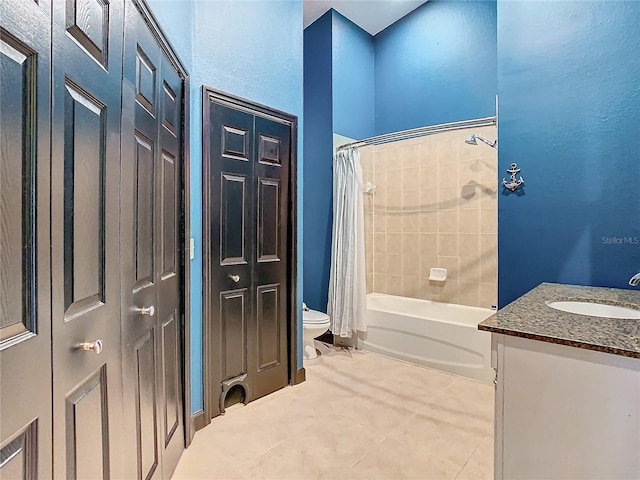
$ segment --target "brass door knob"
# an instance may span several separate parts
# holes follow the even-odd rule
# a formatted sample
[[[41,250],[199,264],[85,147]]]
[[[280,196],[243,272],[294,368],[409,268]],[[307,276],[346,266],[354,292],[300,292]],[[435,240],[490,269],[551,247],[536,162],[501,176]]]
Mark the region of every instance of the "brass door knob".
[[[93,342],[85,342],[81,344],[80,343],[80,348],[84,351],[92,351],[97,354],[101,353],[103,349],[103,344],[102,340],[99,339]]]
[[[227,276],[234,282],[237,283],[240,281],[240,276],[238,275],[231,275],[231,274]]]

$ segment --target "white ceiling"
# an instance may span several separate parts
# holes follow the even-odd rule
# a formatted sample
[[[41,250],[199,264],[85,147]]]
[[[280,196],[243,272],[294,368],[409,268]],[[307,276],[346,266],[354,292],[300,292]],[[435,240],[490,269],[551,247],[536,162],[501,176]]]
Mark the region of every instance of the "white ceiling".
[[[427,1],[428,0],[304,0],[303,6],[304,14],[304,29],[330,9],[333,8],[372,35],[375,35],[400,19]]]

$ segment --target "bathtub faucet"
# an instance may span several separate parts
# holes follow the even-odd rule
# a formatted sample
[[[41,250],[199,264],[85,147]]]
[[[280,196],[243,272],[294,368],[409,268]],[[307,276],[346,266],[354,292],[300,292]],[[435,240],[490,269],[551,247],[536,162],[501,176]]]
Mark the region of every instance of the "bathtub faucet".
[[[640,285],[640,272],[635,275],[629,280],[629,285],[634,287]]]

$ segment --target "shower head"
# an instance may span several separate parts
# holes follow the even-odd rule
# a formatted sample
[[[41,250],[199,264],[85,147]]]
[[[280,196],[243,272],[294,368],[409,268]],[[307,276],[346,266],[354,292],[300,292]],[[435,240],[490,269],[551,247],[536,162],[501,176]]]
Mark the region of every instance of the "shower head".
[[[471,145],[477,145],[477,140],[479,140],[484,143],[491,147],[496,148],[497,140],[493,142],[491,142],[483,137],[473,134],[465,140],[465,143]]]

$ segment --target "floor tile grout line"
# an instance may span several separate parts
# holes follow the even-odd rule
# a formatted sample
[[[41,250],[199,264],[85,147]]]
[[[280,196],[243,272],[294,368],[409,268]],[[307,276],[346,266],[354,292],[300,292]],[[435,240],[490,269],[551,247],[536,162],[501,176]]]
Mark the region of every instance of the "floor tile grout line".
[[[367,451],[354,462],[349,468],[352,469],[356,467],[365,457],[371,453],[372,452]]]
[[[251,463],[265,456],[274,449],[286,442],[287,439],[283,439],[274,445],[269,448],[264,452],[256,456],[246,460],[244,465],[250,464]]]

